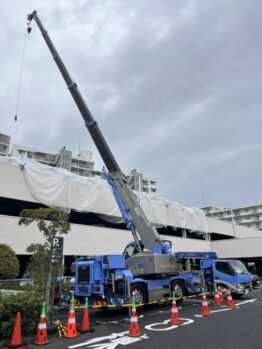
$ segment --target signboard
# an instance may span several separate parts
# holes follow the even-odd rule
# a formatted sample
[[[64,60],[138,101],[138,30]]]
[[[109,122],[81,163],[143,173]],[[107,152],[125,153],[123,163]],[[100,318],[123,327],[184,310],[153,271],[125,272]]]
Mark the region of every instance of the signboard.
[[[52,241],[52,264],[62,264],[63,262],[63,246],[64,238],[62,237],[54,237]]]

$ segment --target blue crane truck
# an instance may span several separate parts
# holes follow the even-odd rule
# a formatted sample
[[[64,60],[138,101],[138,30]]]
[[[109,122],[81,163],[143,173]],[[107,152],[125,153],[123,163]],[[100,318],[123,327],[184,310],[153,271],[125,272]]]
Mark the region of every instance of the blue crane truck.
[[[135,195],[129,186],[127,178],[121,170],[90,111],[78,89],[77,85],[72,79],[39,18],[37,12],[33,11],[28,17],[28,33],[31,33],[31,21],[35,21],[66,83],[67,87],[73,98],[84,120],[86,126],[100,154],[107,169],[106,177],[115,197],[128,229],[132,232],[134,240],[134,248],[130,254],[130,245],[124,254],[113,255],[91,256],[78,259],[75,264],[75,291],[76,297],[89,297],[91,302],[104,301],[108,304],[121,304],[130,300],[130,296],[138,303],[144,303],[148,301],[158,301],[172,296],[173,291],[179,297],[200,292],[199,284],[191,274],[186,272],[181,272],[171,248],[171,242],[161,239],[156,229],[147,219]]]
[[[91,303],[101,302],[106,305],[118,305],[129,302],[131,297],[138,303],[142,303],[161,300],[172,296],[173,292],[179,297],[199,293],[201,289],[200,277],[187,271],[181,271],[181,264],[177,262],[177,256],[173,254],[171,242],[161,238],[156,229],[147,219],[135,195],[129,186],[127,178],[121,170],[98,126],[78,89],[77,85],[72,79],[38,16],[37,12],[33,11],[28,17],[28,33],[30,33],[32,19],[36,22],[59,70],[83,118],[85,124],[100,154],[107,169],[105,176],[111,188],[127,227],[132,233],[134,241],[127,246],[123,254],[111,254],[99,256],[89,256],[80,258],[74,263],[75,275],[75,293],[78,298],[89,297]],[[203,270],[208,270],[208,264],[207,259],[203,264]]]
[[[229,289],[235,298],[240,298],[241,296],[246,295],[252,291],[252,276],[240,260],[230,259],[219,259],[215,252],[176,252],[175,255],[177,261],[182,263],[187,271],[194,274],[193,269],[196,271],[201,273],[207,290],[211,292],[215,290],[215,286],[220,286],[221,289],[225,291]]]

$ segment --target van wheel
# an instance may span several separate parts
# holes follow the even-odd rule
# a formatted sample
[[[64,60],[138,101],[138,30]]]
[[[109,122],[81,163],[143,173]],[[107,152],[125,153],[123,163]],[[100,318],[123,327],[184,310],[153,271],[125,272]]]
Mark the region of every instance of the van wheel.
[[[138,284],[135,284],[131,285],[131,300],[135,301],[136,304],[145,304],[147,300],[146,293],[144,287]]]
[[[228,288],[226,285],[221,284],[217,284],[217,288],[220,288],[220,290],[222,293],[223,297],[226,297],[227,296]]]
[[[185,296],[185,291],[183,283],[179,280],[176,280],[172,282],[171,287],[171,298],[173,295],[173,293],[175,293],[176,301],[177,304],[182,304],[183,300],[183,298],[181,298]]]

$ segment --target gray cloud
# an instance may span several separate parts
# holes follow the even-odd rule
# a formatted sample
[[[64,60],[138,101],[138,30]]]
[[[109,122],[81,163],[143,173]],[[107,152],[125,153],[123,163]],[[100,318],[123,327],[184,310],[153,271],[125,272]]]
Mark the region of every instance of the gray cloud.
[[[258,1],[175,1],[171,0],[161,1],[75,1],[71,0],[56,2],[50,1],[13,1],[1,1],[0,21],[1,25],[0,38],[1,62],[0,109],[1,131],[11,135],[13,143],[23,144],[55,153],[63,144],[77,153],[80,139],[81,147],[92,148],[98,169],[103,165],[74,104],[36,26],[28,38],[24,69],[18,123],[13,122],[21,55],[25,32],[26,14],[36,8],[40,16],[71,74],[75,79],[94,117],[98,122],[123,171],[127,172],[135,168],[157,179],[160,193],[167,198],[189,205],[200,206],[204,203],[225,206],[239,206],[255,202],[255,197],[261,201],[262,197],[261,131],[262,51],[260,40],[262,25],[260,18],[262,4]]]

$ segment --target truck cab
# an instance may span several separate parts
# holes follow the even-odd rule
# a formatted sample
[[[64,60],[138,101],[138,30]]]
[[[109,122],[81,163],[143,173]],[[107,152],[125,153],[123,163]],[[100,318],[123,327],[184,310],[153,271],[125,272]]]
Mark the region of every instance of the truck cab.
[[[205,282],[207,287],[210,291],[213,289],[213,285],[219,286],[223,289],[230,289],[231,293],[236,297],[241,297],[242,295],[246,295],[252,291],[252,281],[249,273],[242,262],[239,260],[221,259],[223,260],[218,259],[216,260],[201,260],[201,270],[203,271]]]
[[[216,286],[220,286],[224,292],[229,289],[234,297],[240,297],[247,294],[252,291],[252,281],[251,274],[247,270],[243,263],[239,260],[227,259],[219,259],[215,252],[178,252],[174,254],[179,262],[180,261],[185,267],[187,271],[193,275],[198,273],[202,274],[203,283],[208,291],[213,292]]]

